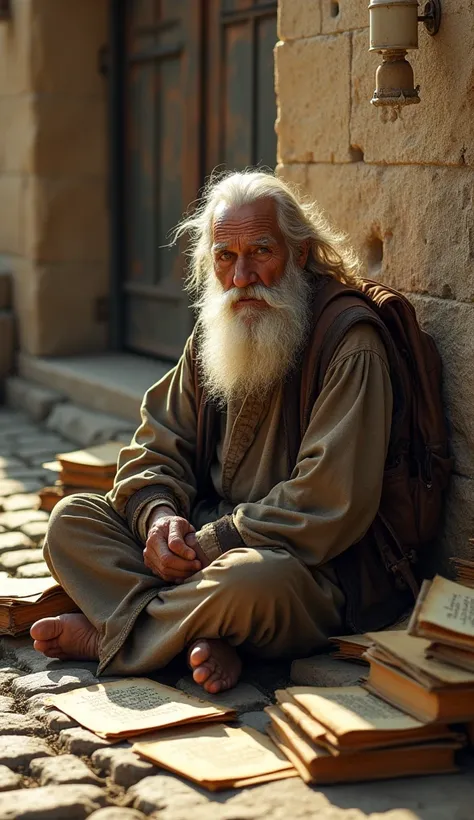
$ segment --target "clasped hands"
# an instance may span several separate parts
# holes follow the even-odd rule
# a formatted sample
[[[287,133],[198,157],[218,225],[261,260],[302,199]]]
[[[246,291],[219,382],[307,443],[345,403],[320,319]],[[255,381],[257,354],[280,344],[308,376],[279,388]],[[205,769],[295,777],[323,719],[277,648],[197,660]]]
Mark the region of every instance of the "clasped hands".
[[[180,584],[210,563],[204,553],[198,545],[194,527],[185,519],[177,515],[170,507],[161,506],[152,511],[148,527],[146,544],[143,554],[145,564],[153,573],[169,583]]]

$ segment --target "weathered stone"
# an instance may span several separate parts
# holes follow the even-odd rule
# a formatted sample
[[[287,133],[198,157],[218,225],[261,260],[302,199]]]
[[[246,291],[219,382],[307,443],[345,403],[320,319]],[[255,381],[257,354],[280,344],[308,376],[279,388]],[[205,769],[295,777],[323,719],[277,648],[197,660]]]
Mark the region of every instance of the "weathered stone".
[[[280,2],[278,5],[278,35],[281,40],[285,41],[315,36],[321,32],[321,12],[320,3],[310,3],[306,0],[293,0],[290,2]]]
[[[8,793],[4,797],[2,801],[2,820],[57,820],[83,820],[97,809],[107,804],[107,798],[103,791],[97,786],[85,784],[76,785],[44,786],[33,789],[25,789]]]
[[[4,667],[0,667],[0,690],[3,691],[3,687],[9,685],[14,679],[23,674],[22,671],[13,667],[6,666]]]
[[[55,785],[60,785],[76,783],[87,783],[100,785],[101,781],[88,767],[84,761],[74,755],[65,754],[50,758],[41,758],[32,762],[30,766],[30,775],[39,781],[40,786]]]
[[[42,421],[47,418],[53,407],[57,404],[65,400],[65,397],[57,391],[35,384],[17,376],[13,376],[6,380],[6,400],[9,406],[24,409],[33,420],[38,421]]]
[[[59,732],[65,729],[72,728],[78,726],[77,722],[64,713],[54,709],[50,709],[43,707],[34,710],[34,713],[37,718],[52,731]]]
[[[21,530],[36,543],[42,541],[47,532],[48,526],[48,522],[44,521],[34,521],[26,524],[22,525]]]
[[[30,715],[11,713],[0,714],[0,736],[29,735],[43,736],[45,734],[44,729],[40,722],[34,717]]]
[[[110,741],[105,740],[100,738],[91,732],[79,726],[76,728],[70,728],[62,730],[59,735],[59,744],[68,752],[79,755],[91,755],[94,751],[110,746]]]
[[[42,510],[26,510],[24,511],[8,512],[0,513],[0,524],[2,524],[9,530],[18,530],[28,523],[42,521],[48,521],[49,517],[48,513]]]
[[[25,247],[24,236],[22,232],[22,221],[24,209],[25,195],[25,186],[23,178],[17,174],[2,174],[0,177],[0,202],[8,202],[10,207],[6,208],[2,208],[2,220],[0,220],[0,246],[4,253],[22,255]]]
[[[241,682],[231,689],[220,693],[216,695],[209,694],[199,685],[194,682],[190,676],[179,680],[176,686],[181,690],[192,696],[206,700],[217,705],[234,708],[238,712],[246,712],[261,708],[270,702],[267,696],[262,693],[254,686],[250,684]]]
[[[348,82],[350,67],[350,35],[343,34],[335,38],[314,38],[277,44],[275,51],[276,86],[280,104],[280,111],[276,126],[279,139],[279,161],[290,163],[301,162],[315,163],[319,162],[344,163],[351,161],[349,137],[350,93]],[[321,109],[316,99],[314,89],[330,88],[325,109],[325,116],[321,117]],[[331,121],[331,128],[326,126]]]
[[[13,698],[8,696],[0,695],[0,726],[1,728],[2,717],[4,713],[11,712],[15,712],[15,702]],[[0,692],[1,690],[1,673],[0,675]]]
[[[15,770],[28,767],[31,761],[39,757],[51,756],[55,753],[43,739],[18,735],[0,736],[0,765],[4,765]]]
[[[240,715],[240,721],[241,725],[250,727],[264,733],[270,721],[270,719],[266,712],[262,711],[250,711]]]
[[[2,472],[0,474],[3,478],[8,476],[8,472],[10,469],[23,468],[23,470],[25,466],[23,461],[16,457],[12,456],[0,456],[0,470],[5,471],[6,475]],[[2,428],[0,425],[0,431]]]
[[[10,551],[29,550],[34,547],[32,540],[25,535],[25,534],[18,531],[11,532],[6,532],[0,533],[0,556]]]
[[[130,747],[126,748],[111,747],[108,749],[100,749],[94,752],[92,756],[92,763],[100,770],[109,774],[114,783],[127,789],[141,780],[154,774],[158,773],[159,769],[149,762],[139,757],[134,753]]]
[[[211,808],[209,799],[202,791],[174,777],[167,775],[157,775],[143,779],[129,789],[128,796],[133,803],[133,807],[147,814],[164,810],[169,807],[175,812],[186,810],[194,815],[195,807],[206,805]]]
[[[39,504],[39,496],[35,493],[19,493],[3,499],[1,505],[4,511],[28,510],[37,508]]]
[[[133,809],[115,806],[110,806],[93,813],[93,814],[89,816],[89,820],[144,820],[145,815]]]
[[[0,764],[0,792],[10,791],[18,788],[21,782],[21,775],[14,772],[6,766]]]
[[[12,683],[12,691],[14,695],[27,698],[39,693],[45,693],[58,694],[70,691],[76,688],[88,686],[97,682],[97,679],[87,670],[79,668],[72,668],[65,670],[51,670],[42,672],[38,672],[17,678]]]
[[[324,0],[321,4],[322,26],[322,34],[328,34],[337,33],[367,27],[369,23],[369,15],[366,3],[351,3],[344,0]],[[367,31],[365,31],[366,43],[367,45]]]
[[[0,557],[0,568],[6,571],[14,573],[20,566],[30,563],[37,563],[42,556],[41,551],[37,548],[30,549],[15,550],[3,553]]]
[[[16,573],[16,577],[21,578],[40,578],[50,576],[50,571],[45,561],[38,561],[40,562],[29,564],[19,567]]]
[[[67,438],[82,446],[88,446],[107,441],[124,432],[125,420],[102,413],[93,412],[69,403],[65,403],[56,406],[47,421],[48,428],[59,432]]]
[[[368,31],[362,31],[353,33],[351,134],[351,142],[361,148],[366,162],[388,164],[426,164],[464,167],[474,165],[474,125],[467,102],[472,89],[472,57],[467,58],[467,34],[465,26],[465,14],[457,3],[445,3],[443,7],[443,23],[434,41],[420,27],[420,49],[410,52],[408,58],[414,72],[415,84],[420,84],[421,104],[405,106],[398,118],[392,121],[369,103],[375,88],[375,71],[381,60],[379,53],[368,53]],[[437,215],[433,222],[441,228],[444,220],[440,216],[444,211],[434,206],[430,212]],[[323,103],[324,120],[328,110],[327,102],[334,89],[329,84]],[[417,213],[417,206],[404,194],[403,201],[410,204],[407,210],[411,215]],[[456,222],[454,218],[446,220],[453,229]],[[421,235],[413,248],[421,247]],[[438,60],[441,54],[443,66],[441,71]]]

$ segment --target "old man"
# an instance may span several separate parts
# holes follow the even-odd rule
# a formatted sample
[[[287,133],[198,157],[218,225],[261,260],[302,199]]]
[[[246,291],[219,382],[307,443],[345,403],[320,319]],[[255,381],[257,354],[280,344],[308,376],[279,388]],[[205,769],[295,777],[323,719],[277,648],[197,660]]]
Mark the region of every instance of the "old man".
[[[122,451],[114,489],[105,497],[82,493],[65,499],[53,511],[44,551],[48,567],[82,611],[40,620],[30,629],[36,649],[51,657],[98,660],[98,674],[147,674],[162,668],[184,651],[196,681],[212,694],[231,687],[238,681],[244,656],[251,652],[265,659],[307,655],[325,646],[329,636],[346,631],[348,611],[380,612],[382,602],[396,599],[397,589],[387,585],[385,569],[368,547],[357,578],[346,571],[341,560],[361,546],[377,514],[391,426],[393,397],[387,350],[376,327],[362,320],[345,333],[328,363],[321,386],[309,409],[307,428],[299,433],[293,406],[300,387],[302,366],[317,337],[316,305],[326,282],[336,280],[352,287],[358,286],[358,262],[339,236],[331,232],[315,205],[300,199],[284,182],[269,173],[250,171],[228,175],[208,185],[199,208],[176,229],[191,236],[189,287],[193,295],[198,321],[177,365],[144,395],[141,424],[130,445]]]

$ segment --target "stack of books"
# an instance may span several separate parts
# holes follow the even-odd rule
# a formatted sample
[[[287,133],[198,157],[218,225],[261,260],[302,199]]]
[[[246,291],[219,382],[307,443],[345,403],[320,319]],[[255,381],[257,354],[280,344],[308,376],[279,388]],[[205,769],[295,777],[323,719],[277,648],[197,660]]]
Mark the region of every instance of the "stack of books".
[[[49,512],[62,497],[79,492],[90,492],[104,494],[112,488],[117,469],[117,462],[119,454],[125,444],[121,442],[111,441],[103,444],[71,452],[58,454],[55,462],[50,462],[42,465],[46,468],[58,472],[58,479],[53,486],[46,487],[39,491],[40,501],[40,508]]]
[[[364,654],[369,647],[371,643],[366,635],[358,634],[353,635],[337,636],[328,639],[330,643],[335,647],[331,652],[331,657],[343,660],[362,663],[366,663]]]
[[[280,751],[284,753],[306,783],[324,784],[390,778],[409,775],[442,773],[456,771],[455,753],[464,744],[464,736],[454,731],[445,723],[427,724],[406,714],[360,686],[326,688],[298,686],[276,691],[277,705],[265,708],[272,721],[267,731]]]
[[[454,557],[450,559],[454,573],[455,580],[466,587],[474,588],[474,560],[464,559]],[[474,546],[474,539],[470,539],[470,544]]]
[[[427,639],[431,641],[425,652],[426,656],[470,672],[474,674],[474,590],[436,575],[433,581],[425,581],[422,586],[414,612],[407,631],[412,635]]]
[[[77,605],[71,600],[62,587],[55,583],[51,577],[36,579],[29,579],[7,578],[0,580],[0,635],[19,635],[27,633],[34,622],[39,619],[48,616],[55,616],[67,612],[79,611]]]

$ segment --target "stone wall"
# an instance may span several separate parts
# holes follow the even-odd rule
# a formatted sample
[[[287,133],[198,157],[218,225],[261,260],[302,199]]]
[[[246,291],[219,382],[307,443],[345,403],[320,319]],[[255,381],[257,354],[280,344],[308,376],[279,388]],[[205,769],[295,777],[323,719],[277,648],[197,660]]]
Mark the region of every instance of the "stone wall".
[[[105,81],[98,71],[98,49],[107,42],[107,0],[83,0],[73,3],[62,0],[12,0],[12,21],[0,23],[0,256],[13,272],[15,308],[21,351],[35,355],[56,355],[104,349],[107,339],[107,326],[101,315],[100,303],[108,294],[107,267],[108,239],[106,195],[107,142]]]
[[[474,174],[474,0],[443,0],[443,17],[440,32],[432,39],[420,24],[419,51],[409,55],[420,90],[421,104],[404,108],[396,121],[388,121],[369,103],[375,86],[375,70],[381,57],[368,52],[368,13],[366,0],[312,0],[279,0],[279,35],[281,40],[276,49],[276,80],[279,111],[277,123],[280,173],[318,200],[334,224],[347,231],[363,258],[368,274],[406,292],[416,307],[422,323],[434,336],[444,360],[444,388],[456,465],[448,505],[445,531],[440,550],[440,567],[446,568],[449,555],[469,555],[468,536],[474,536],[474,224],[473,220]]]

